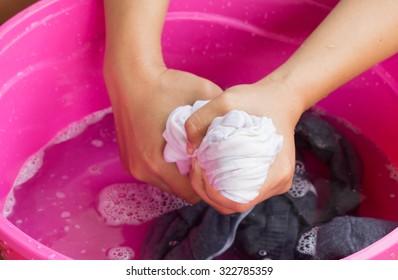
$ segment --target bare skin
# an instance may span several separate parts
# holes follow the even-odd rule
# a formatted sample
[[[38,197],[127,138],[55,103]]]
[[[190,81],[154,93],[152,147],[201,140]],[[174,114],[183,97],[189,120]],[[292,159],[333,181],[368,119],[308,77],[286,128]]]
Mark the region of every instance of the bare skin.
[[[253,84],[240,85],[227,89],[223,94],[220,88],[211,82],[188,73],[167,69],[162,58],[160,40],[164,18],[169,1],[151,0],[123,0],[119,1],[105,0],[107,28],[107,44],[105,62],[105,76],[115,114],[117,131],[122,159],[129,171],[138,178],[156,185],[161,188],[194,202],[201,198],[221,213],[243,212],[269,197],[286,192],[291,186],[295,162],[294,129],[302,113],[337,88],[375,64],[398,52],[398,18],[396,14],[398,10],[398,0],[385,0],[381,6],[378,0],[342,0],[289,59],[269,75]],[[176,166],[163,162],[162,153],[165,144],[161,135],[168,115],[175,107],[185,104],[191,104],[198,99],[213,99],[189,118],[185,125],[188,137],[187,151],[191,153],[199,146],[212,120],[234,109],[243,110],[253,115],[271,117],[279,134],[284,135],[284,144],[269,172],[257,198],[249,203],[242,204],[226,199],[209,184],[205,175],[194,159],[190,179],[179,175]]]
[[[206,182],[205,176],[197,164],[191,173],[193,187],[199,195],[221,213],[243,212],[269,197],[286,192],[290,188],[294,171],[295,151],[293,138],[295,125],[302,113],[337,88],[375,64],[398,52],[398,18],[396,14],[398,10],[398,1],[391,0],[381,2],[374,0],[346,0],[341,1],[292,56],[282,65],[266,77],[251,85],[240,85],[228,89],[190,117],[185,124],[188,136],[191,142],[187,146],[187,150],[191,151],[199,146],[212,119],[234,109],[240,109],[254,115],[271,117],[275,125],[278,133],[284,135],[284,145],[270,169],[269,174],[256,199],[246,204],[240,204],[224,198],[220,193],[214,191]]]
[[[223,92],[218,86],[207,80],[186,72],[169,69],[165,65],[161,52],[161,35],[163,23],[169,1],[149,0],[144,1],[136,0],[105,0],[106,22],[107,35],[104,74],[114,113],[121,160],[128,172],[138,179],[152,184],[168,192],[175,194],[192,203],[198,202],[200,198],[193,189],[188,177],[180,175],[177,168],[174,164],[166,163],[163,158],[163,152],[165,141],[162,136],[167,118],[173,109],[182,105],[191,104],[198,99],[210,99]]]

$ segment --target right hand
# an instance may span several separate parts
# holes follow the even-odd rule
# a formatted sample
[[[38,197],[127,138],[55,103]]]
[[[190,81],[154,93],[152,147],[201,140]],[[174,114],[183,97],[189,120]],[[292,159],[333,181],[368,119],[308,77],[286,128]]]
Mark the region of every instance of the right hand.
[[[165,141],[162,135],[164,130],[167,119],[172,110],[181,105],[191,105],[198,99],[204,100],[213,98],[222,92],[220,88],[210,81],[187,72],[169,69],[164,66],[154,67],[150,69],[136,71],[131,66],[123,67],[108,58],[105,62],[105,78],[113,109],[120,154],[122,163],[131,175],[138,179],[154,185],[165,191],[172,193],[191,203],[197,203],[200,199],[193,189],[187,176],[181,175],[174,163],[166,163],[163,158],[163,152],[165,145]]]

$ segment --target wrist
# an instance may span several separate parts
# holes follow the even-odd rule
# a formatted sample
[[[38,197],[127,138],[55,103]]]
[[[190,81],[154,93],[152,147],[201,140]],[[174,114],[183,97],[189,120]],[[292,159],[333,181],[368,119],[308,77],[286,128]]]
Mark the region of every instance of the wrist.
[[[306,99],[304,95],[301,94],[299,89],[295,86],[293,82],[289,80],[289,77],[280,73],[275,73],[273,72],[262,79],[256,83],[256,84],[264,89],[263,92],[268,95],[272,95],[272,100],[277,100],[277,104],[280,104],[280,108],[276,110],[281,110],[287,113],[292,121],[292,125],[295,126],[303,112],[307,110],[309,106]]]
[[[107,49],[105,53],[104,68],[104,75],[107,85],[112,84],[117,85],[118,88],[127,89],[127,91],[121,90],[117,91],[128,92],[132,94],[136,91],[130,90],[139,87],[145,87],[156,82],[158,78],[167,68],[163,60],[162,55],[149,55],[141,56],[132,54],[129,52],[110,49]]]
[[[332,76],[329,72],[327,67],[319,67],[316,62],[310,59],[305,60],[300,53],[301,49],[278,68],[258,82],[263,83],[277,83],[283,86],[285,94],[296,101],[302,108],[303,112],[311,107],[326,96],[333,90],[336,88],[336,75]]]
[[[119,1],[105,0],[106,36],[106,42],[105,63],[104,67],[106,75],[118,76],[122,76],[126,75],[133,78],[137,77],[145,79],[153,73],[165,68],[162,52],[161,37],[163,25],[169,2],[169,0],[148,0],[144,1],[136,0],[121,0]]]

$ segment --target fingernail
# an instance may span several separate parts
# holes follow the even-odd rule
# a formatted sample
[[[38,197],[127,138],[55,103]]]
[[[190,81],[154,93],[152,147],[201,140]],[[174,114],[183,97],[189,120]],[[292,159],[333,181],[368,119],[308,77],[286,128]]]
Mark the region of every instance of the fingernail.
[[[191,155],[194,153],[194,147],[192,143],[192,141],[191,143],[188,139],[187,141],[186,148],[187,153]]]

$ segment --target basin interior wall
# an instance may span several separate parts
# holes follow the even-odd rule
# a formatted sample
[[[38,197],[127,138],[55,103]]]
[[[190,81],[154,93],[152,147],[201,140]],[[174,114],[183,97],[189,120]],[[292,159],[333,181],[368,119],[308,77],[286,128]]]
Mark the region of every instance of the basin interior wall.
[[[86,0],[42,0],[15,16],[0,28],[0,211],[4,208],[7,196],[21,167],[28,158],[46,145],[60,130],[94,112],[111,107],[102,74],[105,34],[102,1]],[[261,0],[233,1],[193,1],[173,0],[168,12],[162,37],[163,51],[166,63],[171,68],[189,71],[214,81],[224,89],[237,84],[255,82],[276,68],[288,58],[335,5],[337,1],[265,1]],[[398,139],[398,130],[393,128],[398,119],[398,56],[394,56],[372,68],[336,90],[314,107],[320,114],[332,116],[336,123],[343,124],[350,138],[366,162],[364,178],[375,184],[363,190],[368,200],[361,208],[362,215],[398,220],[398,204],[394,189],[384,182],[398,177],[394,168],[398,165],[398,154],[396,146]],[[5,247],[12,248],[15,258],[48,259],[50,255],[56,259],[69,258],[43,245],[21,231],[4,217],[0,215],[0,239]],[[395,230],[385,238],[349,258],[389,258],[398,249],[395,244],[398,239],[398,232]],[[386,167],[383,174],[373,174],[365,172],[379,163],[367,157],[367,153],[357,135],[370,141],[383,154],[391,165]]]

